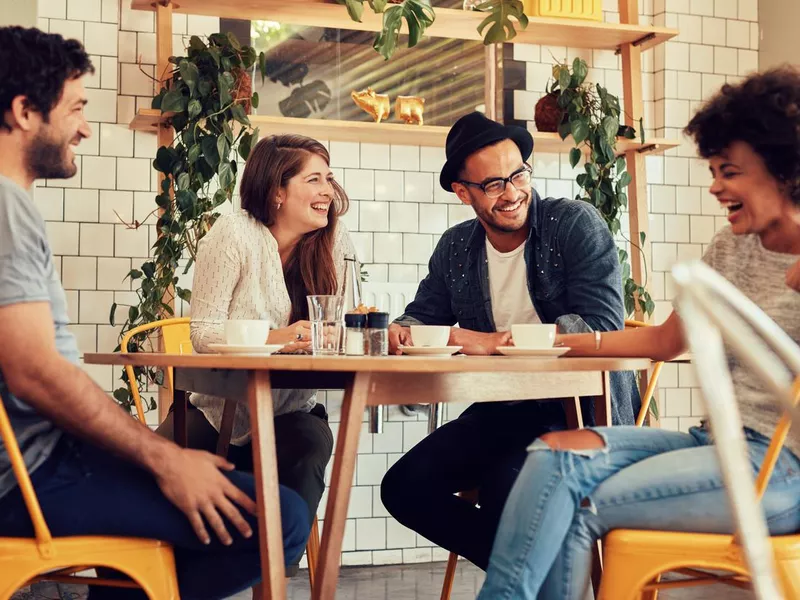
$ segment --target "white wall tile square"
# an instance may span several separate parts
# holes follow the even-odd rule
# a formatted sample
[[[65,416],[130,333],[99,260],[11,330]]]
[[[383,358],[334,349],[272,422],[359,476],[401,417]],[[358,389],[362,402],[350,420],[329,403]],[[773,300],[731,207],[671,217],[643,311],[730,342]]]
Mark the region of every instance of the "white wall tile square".
[[[389,281],[397,283],[418,283],[420,279],[417,265],[399,264],[388,265]]]
[[[117,100],[117,122],[127,124],[132,121],[136,113],[136,101],[135,97],[127,96],[119,96]]]
[[[689,69],[694,72],[707,73],[713,73],[714,67],[714,60],[713,47],[696,44],[690,44]]]
[[[439,183],[438,178],[436,176],[433,186],[433,195],[435,203],[456,204],[459,204],[460,202],[455,193],[451,191],[445,191]]]
[[[37,5],[38,11],[38,16],[51,19],[66,19],[67,15],[67,0],[39,0]]]
[[[360,227],[362,231],[384,232],[389,230],[389,208],[390,204],[385,202],[361,202],[359,208],[359,217]]]
[[[99,139],[100,137],[100,153],[106,156],[133,157],[134,141],[134,132],[126,125],[122,124],[102,123],[100,126]]]
[[[64,212],[64,190],[59,188],[51,188],[45,187],[38,181],[33,196],[33,200],[42,217],[46,221],[59,221],[63,220]]]
[[[64,221],[87,222],[98,222],[99,195],[98,190],[84,189],[65,189],[64,206]]]
[[[733,48],[715,47],[714,52],[714,72],[718,74],[731,75],[736,75],[738,72],[738,57],[737,50]]]
[[[97,352],[97,326],[89,324],[82,325],[76,324],[70,324],[68,327],[69,331],[75,336],[79,353],[81,356],[86,353]]]
[[[330,143],[331,167],[342,167],[359,168],[360,164],[360,148],[358,143],[354,142],[331,141]]]
[[[79,319],[80,323],[84,323],[107,324],[108,322],[110,308],[114,301],[113,292],[103,291],[80,291],[80,296]],[[109,388],[103,388],[108,390]]]
[[[147,65],[143,65],[122,63],[120,66],[120,93],[127,95],[148,96],[152,96],[154,92],[154,67]]]
[[[386,549],[386,524],[387,520],[382,518],[366,518],[356,520],[356,550]]]
[[[117,158],[117,189],[128,190],[140,190],[145,191],[150,190],[152,164],[149,160],[141,158]]]
[[[442,234],[448,227],[448,217],[447,206],[441,205],[419,204],[419,229],[420,233]]]
[[[123,62],[133,63],[137,62],[137,35],[135,32],[127,31],[120,31],[118,39],[118,61]],[[150,61],[154,63],[156,61]]]
[[[111,223],[119,223],[121,218],[124,222],[129,223],[133,220],[132,212],[133,206],[133,192],[106,190],[100,190],[99,195],[99,218],[100,222]]]
[[[404,197],[404,175],[402,172],[388,171],[375,171],[374,175],[375,187],[375,200],[388,201],[401,201]]]
[[[140,32],[136,34],[136,43],[135,48],[139,60],[133,62],[141,62],[145,64],[157,64],[156,39],[156,33],[148,33]]]
[[[418,204],[412,203],[391,203],[390,207],[389,230],[395,232],[417,233],[419,229],[419,213]]]
[[[79,223],[66,223],[54,221],[49,221],[45,223],[47,236],[51,250],[54,255],[66,256],[79,254]]]
[[[667,42],[665,52],[665,68],[673,70],[688,70],[690,62],[689,57],[690,45],[688,44],[676,42]]]
[[[729,47],[749,49],[750,45],[750,25],[747,21],[727,20],[727,44]]]
[[[146,228],[130,229],[124,225],[116,225],[114,235],[114,249],[113,253],[103,254],[106,256],[129,257],[143,257],[148,255],[149,244],[148,239],[148,231]]]
[[[715,0],[714,5],[714,13],[717,17],[721,17],[729,19],[734,19],[738,18],[737,3],[738,0]]]
[[[372,488],[369,486],[354,486],[351,490],[351,497],[347,515],[348,519],[367,518],[372,517]]]
[[[119,343],[119,335],[121,328],[120,326],[113,326],[106,324],[97,325],[97,352],[113,352]]]
[[[121,8],[120,21],[121,25],[120,29],[127,31],[139,31],[150,32],[154,31],[154,13],[149,11],[132,10],[128,2],[121,2]]]
[[[80,254],[83,256],[113,256],[114,252],[114,226],[107,224],[80,223]]]
[[[382,144],[360,143],[360,167],[363,169],[371,169],[388,170],[390,167],[390,147],[386,144]]]
[[[434,173],[434,177],[438,179],[438,176],[442,168],[446,161],[445,148],[422,146],[424,147],[420,147],[420,170],[422,171]]]
[[[67,5],[67,18],[71,20],[86,21],[99,21],[101,18],[101,0],[68,0]]]
[[[702,22],[703,40],[703,44],[721,46],[725,46],[726,28],[726,23],[724,19],[708,17],[703,17]]]
[[[350,235],[356,249],[359,260],[363,263],[369,263],[373,262],[373,233],[355,232],[351,231]]]
[[[671,242],[685,243],[690,241],[689,230],[689,217],[686,215],[664,215],[664,242]]]
[[[84,44],[87,52],[93,55],[112,56],[117,56],[118,49],[117,38],[117,24],[94,22],[86,22],[84,26]]]
[[[100,86],[104,89],[111,90],[116,90],[118,85],[118,63],[116,57],[100,57],[100,64],[102,65],[101,72]]]
[[[700,188],[688,187],[682,187],[678,193],[676,193],[676,212],[680,214],[702,214],[701,192]]]
[[[411,202],[427,203],[432,201],[433,195],[433,176],[431,173],[409,172],[404,173],[404,201]]]
[[[96,289],[97,273],[97,259],[92,257],[74,256],[65,256],[62,260],[61,278],[64,289],[81,290],[91,290]]]
[[[119,291],[130,290],[131,286],[130,280],[126,278],[131,268],[131,260],[128,258],[111,258],[101,257],[97,259],[97,288],[101,290],[110,290]]]
[[[87,89],[85,93],[88,103],[85,108],[85,114],[88,121],[99,122],[115,123],[117,119],[116,112],[117,103],[116,102],[117,96],[116,91],[104,89]]]
[[[81,21],[77,21],[57,19],[50,19],[49,26],[49,32],[60,34],[66,39],[76,39],[83,42],[84,36],[84,23]]]
[[[359,455],[357,460],[356,477],[356,485],[380,485],[382,479],[387,469],[386,454],[371,454],[369,455]]]
[[[452,205],[448,206],[448,225],[450,227],[469,220],[475,219],[475,211],[469,206],[461,204],[457,205]]]
[[[411,171],[418,171],[420,164],[420,148],[417,146],[391,145],[390,150],[390,170]]]
[[[101,21],[108,23],[119,23],[119,0],[102,0],[101,13]]]
[[[433,250],[433,236],[425,234],[415,234],[405,233],[403,236],[403,262],[408,263],[414,263],[422,265],[427,265]]]
[[[355,200],[370,200],[374,199],[375,194],[374,171],[361,169],[345,169],[344,187],[349,197]]]
[[[374,245],[374,261],[382,263],[397,263],[408,262],[403,260],[403,235],[399,233],[389,233],[375,236]]]
[[[678,28],[680,32],[679,36],[676,39],[682,42],[702,43],[702,18],[696,15],[680,14],[678,16]]]
[[[758,70],[759,66],[759,53],[754,50],[738,50],[738,75],[748,75]]]

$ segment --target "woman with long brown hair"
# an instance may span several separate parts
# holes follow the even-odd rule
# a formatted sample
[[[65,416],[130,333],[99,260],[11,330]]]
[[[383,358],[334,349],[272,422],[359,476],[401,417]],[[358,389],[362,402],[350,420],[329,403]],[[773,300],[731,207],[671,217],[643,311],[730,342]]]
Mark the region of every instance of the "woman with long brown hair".
[[[309,346],[310,328],[306,295],[342,293],[346,254],[356,255],[348,233],[338,218],[348,210],[348,197],[332,175],[328,150],[318,141],[299,135],[275,135],[261,141],[252,149],[241,180],[241,209],[220,217],[200,243],[195,267],[191,311],[191,341],[196,352],[209,352],[209,344],[225,342],[224,324],[227,319],[269,319],[273,327],[265,344],[286,344],[286,349],[295,350]],[[273,390],[279,482],[299,493],[308,504],[310,519],[314,517],[324,489],[324,471],[332,452],[333,440],[324,406],[316,403],[316,390],[306,389]],[[214,451],[217,443],[225,399],[193,393],[187,419],[189,446]],[[249,411],[245,402],[237,402],[229,458],[241,470],[253,471]],[[157,431],[173,438],[173,419],[171,413]]]

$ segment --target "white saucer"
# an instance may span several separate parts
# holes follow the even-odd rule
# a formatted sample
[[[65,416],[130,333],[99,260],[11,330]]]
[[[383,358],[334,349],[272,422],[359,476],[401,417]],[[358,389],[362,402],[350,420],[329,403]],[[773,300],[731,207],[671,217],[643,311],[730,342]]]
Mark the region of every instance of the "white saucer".
[[[561,356],[569,351],[572,348],[566,347],[536,348],[524,348],[513,346],[501,346],[496,349],[502,354],[508,356],[542,357],[547,357],[551,358]]]
[[[209,344],[208,348],[217,353],[224,354],[250,354],[269,355],[278,351],[284,347],[283,345],[244,345],[222,344]]]
[[[461,350],[462,346],[427,347],[402,346],[397,347],[405,354],[409,355],[428,356],[449,356],[454,354]]]

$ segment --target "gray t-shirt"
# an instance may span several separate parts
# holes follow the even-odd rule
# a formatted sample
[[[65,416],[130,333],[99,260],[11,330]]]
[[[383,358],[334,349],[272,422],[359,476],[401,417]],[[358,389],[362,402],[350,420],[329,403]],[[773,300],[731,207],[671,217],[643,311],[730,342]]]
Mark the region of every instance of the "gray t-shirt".
[[[77,364],[79,356],[75,338],[69,331],[66,298],[54,266],[51,251],[46,238],[44,222],[26,191],[7,178],[0,176],[0,306],[32,302],[49,302],[55,330],[55,341],[58,352],[69,361]],[[6,386],[4,374],[0,368],[0,395],[9,417],[29,473],[39,467],[49,456],[63,433],[52,422],[42,416],[23,400],[12,395]],[[17,485],[5,446],[0,441],[0,499]]]
[[[732,283],[782,328],[795,342],[800,343],[800,294],[785,284],[786,271],[799,260],[800,256],[773,252],[765,249],[757,235],[734,235],[729,226],[718,232],[707,250],[703,260]],[[748,367],[729,354],[729,363],[732,379],[744,426],[754,430],[770,439],[783,411],[774,397]],[[785,445],[800,458],[800,440],[795,436],[789,436]]]

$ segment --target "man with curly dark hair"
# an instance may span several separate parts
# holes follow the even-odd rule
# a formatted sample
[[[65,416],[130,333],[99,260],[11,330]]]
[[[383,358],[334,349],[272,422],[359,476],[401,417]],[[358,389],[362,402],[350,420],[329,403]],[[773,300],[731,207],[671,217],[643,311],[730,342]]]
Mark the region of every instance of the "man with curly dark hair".
[[[546,433],[532,445],[523,468],[506,503],[479,600],[576,600],[584,598],[588,587],[592,546],[610,530],[622,528],[732,535],[736,527],[708,422],[686,432],[632,427],[588,428],[578,431]],[[712,177],[709,191],[726,211],[730,225],[718,231],[702,260],[730,281],[775,321],[794,341],[800,343],[800,290],[795,273],[800,255],[800,198],[797,191],[800,168],[800,73],[792,67],[752,75],[738,85],[726,85],[694,117],[685,131],[696,140],[701,155],[708,159]],[[643,356],[666,361],[686,350],[687,343],[680,315],[675,312],[662,324],[644,329],[602,333],[600,342],[584,334],[558,336],[557,341],[571,348],[570,356]],[[769,389],[742,363],[730,356],[729,368],[745,434],[750,466],[754,475],[762,463],[782,412]],[[777,536],[800,532],[800,439],[792,437],[785,443],[761,503],[770,533]]]
[[[50,529],[55,536],[108,535],[161,539],[173,544],[181,598],[201,600],[223,598],[257,584],[261,573],[255,514],[253,475],[235,471],[228,461],[207,452],[184,449],[159,436],[125,413],[78,365],[78,347],[68,328],[66,300],[46,237],[44,223],[26,190],[39,178],[63,179],[76,175],[74,148],[92,133],[83,113],[87,101],[82,77],[94,69],[81,43],[34,29],[0,27],[0,333],[0,398],[7,412]],[[0,444],[0,536],[31,537],[34,532],[4,445]],[[306,504],[295,492],[282,487],[280,498],[285,555],[289,564],[301,554],[310,530]],[[147,598],[141,590],[93,587],[91,598]]]

